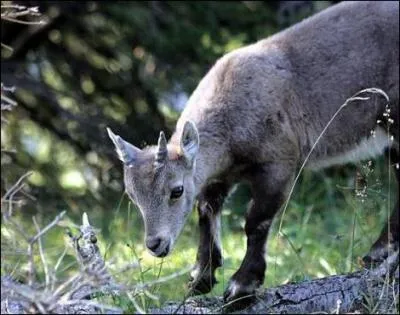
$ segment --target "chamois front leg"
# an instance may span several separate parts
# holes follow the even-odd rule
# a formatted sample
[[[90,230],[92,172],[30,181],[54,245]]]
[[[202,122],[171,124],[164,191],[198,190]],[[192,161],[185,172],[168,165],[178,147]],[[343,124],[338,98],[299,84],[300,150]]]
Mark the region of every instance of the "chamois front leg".
[[[201,294],[210,292],[217,282],[214,274],[216,269],[222,265],[223,261],[221,252],[220,229],[220,212],[225,198],[230,186],[222,182],[215,182],[205,187],[199,197],[197,208],[199,216],[200,240],[197,255],[197,259],[195,267],[191,273],[191,277],[189,285],[192,295]]]
[[[247,238],[247,248],[245,256],[238,271],[233,275],[224,294],[224,300],[227,302],[233,302],[234,308],[247,305],[254,297],[255,290],[259,287],[263,285],[266,268],[265,251],[266,253],[266,242],[270,226],[275,215],[281,207],[285,199],[288,183],[292,176],[290,171],[291,167],[286,165],[273,163],[266,166],[256,171],[251,183],[252,193],[253,197],[249,205],[248,211],[246,216],[245,231]]]

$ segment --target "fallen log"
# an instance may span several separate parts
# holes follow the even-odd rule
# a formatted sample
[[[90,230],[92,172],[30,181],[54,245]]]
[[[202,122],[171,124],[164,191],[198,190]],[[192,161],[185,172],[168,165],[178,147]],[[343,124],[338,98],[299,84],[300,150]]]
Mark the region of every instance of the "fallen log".
[[[288,314],[321,313],[368,313],[373,311],[381,313],[398,313],[399,279],[399,254],[398,250],[376,269],[360,271],[344,275],[338,275],[296,283],[288,284],[273,288],[264,289],[256,294],[254,303],[242,310],[235,309],[235,304],[225,305],[221,297],[192,297],[181,303],[171,302],[159,309],[152,309],[151,314],[197,314],[226,313],[227,310],[237,314],[255,314],[278,313]]]

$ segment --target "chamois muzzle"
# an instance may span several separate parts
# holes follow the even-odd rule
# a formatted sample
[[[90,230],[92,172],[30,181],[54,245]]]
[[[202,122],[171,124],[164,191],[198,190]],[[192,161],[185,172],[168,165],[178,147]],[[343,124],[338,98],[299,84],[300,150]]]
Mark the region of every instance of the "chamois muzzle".
[[[170,247],[171,241],[169,237],[165,238],[166,237],[156,236],[149,236],[147,237],[146,238],[146,246],[149,251],[153,256],[160,257],[164,257],[168,255],[170,251]]]

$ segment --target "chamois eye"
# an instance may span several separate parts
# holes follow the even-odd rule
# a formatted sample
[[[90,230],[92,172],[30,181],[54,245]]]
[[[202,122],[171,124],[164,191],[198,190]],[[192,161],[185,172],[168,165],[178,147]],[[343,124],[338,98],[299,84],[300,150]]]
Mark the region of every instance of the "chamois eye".
[[[180,198],[183,193],[184,189],[183,186],[178,186],[174,188],[173,188],[171,192],[170,199],[176,199]]]

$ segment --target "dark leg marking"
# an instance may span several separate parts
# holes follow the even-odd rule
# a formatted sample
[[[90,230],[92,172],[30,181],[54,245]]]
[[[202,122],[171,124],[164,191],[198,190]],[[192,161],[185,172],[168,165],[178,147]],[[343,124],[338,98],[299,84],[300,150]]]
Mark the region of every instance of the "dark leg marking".
[[[288,184],[292,174],[290,166],[279,164],[268,164],[257,170],[254,175],[251,182],[253,199],[250,203],[246,219],[245,230],[247,237],[247,248],[245,256],[239,269],[232,277],[224,294],[225,301],[230,302],[237,300],[234,304],[235,309],[248,305],[253,299],[254,295],[257,288],[263,285],[266,268],[266,262],[265,258],[266,244],[269,229],[273,219],[285,200],[287,184]]]
[[[191,278],[189,284],[190,292],[195,295],[210,292],[217,282],[214,274],[216,269],[222,265],[223,261],[221,252],[220,229],[220,212],[225,198],[230,188],[228,184],[221,182],[217,182],[207,186],[200,195],[197,208],[199,216],[200,240],[197,255],[197,259],[195,268],[191,273]]]

